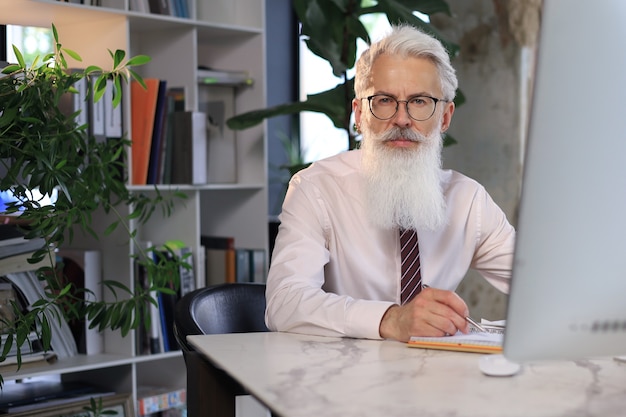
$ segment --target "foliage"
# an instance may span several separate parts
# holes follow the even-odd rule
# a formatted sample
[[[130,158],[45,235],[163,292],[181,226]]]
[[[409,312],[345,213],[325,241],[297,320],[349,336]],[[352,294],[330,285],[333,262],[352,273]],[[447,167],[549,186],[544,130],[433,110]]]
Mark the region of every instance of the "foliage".
[[[46,350],[50,348],[51,331],[43,311],[63,316],[67,320],[86,318],[92,328],[120,330],[123,336],[138,326],[141,317],[149,318],[147,303],[157,304],[150,292],[172,292],[166,285],[181,264],[189,266],[183,258],[168,262],[162,255],[157,262],[148,261],[145,252],[141,257],[151,279],[150,288],[146,289],[136,286],[134,290],[114,280],[105,280],[103,284],[114,301],[97,300],[85,302],[84,294],[70,284],[53,269],[54,248],[72,242],[75,227],[97,239],[101,238],[92,227],[93,215],[97,210],[105,213],[106,218],[114,219],[106,229],[105,236],[122,227],[131,241],[135,241],[136,231],[129,228],[129,220],[146,221],[159,206],[166,216],[173,210],[175,199],[185,197],[178,193],[166,198],[156,190],[153,197],[127,189],[124,171],[125,150],[131,143],[125,138],[100,142],[87,133],[87,125],[77,126],[76,115],[65,115],[59,108],[59,101],[63,95],[77,93],[73,85],[82,78],[93,79],[93,100],[101,100],[109,80],[113,80],[113,106],[120,106],[123,85],[133,79],[145,86],[143,80],[131,67],[147,63],[151,58],[140,55],[127,59],[124,50],[108,51],[114,64],[110,71],[91,65],[83,70],[69,71],[66,56],[80,62],[80,55],[60,45],[57,30],[53,24],[54,51],[27,67],[20,51],[14,47],[18,62],[4,68],[0,77],[0,170],[7,171],[0,180],[0,191],[10,191],[19,201],[9,203],[5,213],[9,215],[19,213],[19,224],[28,238],[44,237],[46,244],[28,260],[32,263],[43,261],[45,266],[37,270],[38,278],[43,281],[48,298],[40,300],[24,313],[14,304],[15,321],[3,324],[8,327],[7,334],[0,343],[0,362],[4,360],[13,344],[21,349],[29,332],[36,328]],[[58,194],[54,205],[46,205],[30,192],[37,188],[42,195]],[[124,215],[120,207],[130,207],[130,214]],[[18,349],[18,362],[22,355]]]
[[[358,39],[371,43],[368,30],[361,20],[363,16],[377,13],[385,15],[390,24],[408,23],[431,34],[442,42],[451,57],[456,56],[459,50],[458,46],[445,40],[430,24],[417,17],[413,12],[418,12],[429,16],[436,13],[443,13],[450,15],[449,5],[443,0],[380,0],[376,2],[361,0],[293,0],[292,4],[301,24],[301,34],[312,52],[330,63],[334,76],[340,77],[343,81],[331,89],[317,94],[308,95],[305,101],[283,104],[238,115],[228,120],[227,124],[230,128],[238,130],[249,128],[260,123],[266,118],[308,111],[323,113],[331,119],[335,127],[345,129],[348,133],[349,140],[348,149],[355,149],[358,143],[350,128],[351,102],[354,95],[353,78],[349,78],[347,71],[355,66]],[[463,95],[459,91],[454,101],[458,107],[464,100]],[[449,145],[456,142],[447,134],[444,144]]]

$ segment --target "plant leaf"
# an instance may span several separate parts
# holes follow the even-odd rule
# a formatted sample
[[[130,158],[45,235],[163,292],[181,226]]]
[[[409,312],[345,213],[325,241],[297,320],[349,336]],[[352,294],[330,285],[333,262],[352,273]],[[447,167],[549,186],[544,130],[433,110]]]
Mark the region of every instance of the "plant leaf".
[[[134,66],[143,65],[151,61],[151,57],[146,55],[138,55],[129,59],[126,64],[128,66]]]

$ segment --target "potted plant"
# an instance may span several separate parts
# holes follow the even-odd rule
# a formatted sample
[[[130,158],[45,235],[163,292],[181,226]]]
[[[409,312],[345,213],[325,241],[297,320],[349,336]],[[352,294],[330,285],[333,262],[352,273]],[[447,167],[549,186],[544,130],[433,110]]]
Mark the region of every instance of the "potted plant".
[[[54,249],[72,241],[76,228],[99,239],[91,226],[92,217],[97,210],[114,219],[104,233],[110,233],[122,227],[133,242],[137,233],[128,226],[130,218],[144,223],[157,207],[161,207],[166,215],[170,213],[179,194],[166,198],[156,191],[153,197],[127,190],[123,164],[126,148],[132,143],[127,139],[99,141],[87,133],[87,125],[77,125],[76,114],[68,115],[59,110],[59,101],[64,95],[75,93],[74,83],[86,77],[91,80],[93,100],[102,100],[109,80],[113,82],[113,106],[120,106],[123,85],[133,79],[145,86],[142,79],[132,68],[150,61],[148,56],[136,56],[127,59],[124,50],[111,51],[112,69],[108,70],[89,65],[83,70],[69,71],[66,56],[81,62],[80,54],[62,47],[57,31],[53,24],[54,51],[31,65],[26,65],[20,51],[14,47],[17,63],[6,66],[0,75],[0,169],[6,171],[0,179],[0,192],[8,191],[16,198],[2,214],[14,215],[27,239],[43,238],[45,243],[28,261],[33,263],[46,262],[36,272],[44,283],[47,296],[23,312],[14,304],[13,321],[3,323],[6,329],[0,344],[0,363],[5,359],[11,346],[18,346],[18,367],[20,363],[20,348],[26,341],[26,336],[36,327],[45,349],[50,349],[50,326],[43,313],[50,309],[62,313],[66,320],[87,319],[92,328],[119,330],[124,335],[138,326],[141,317],[149,317],[146,306],[157,301],[150,295],[159,292],[172,293],[167,284],[181,265],[188,267],[184,259],[178,259],[172,252],[173,262],[162,255],[159,262],[138,259],[148,270],[150,286],[147,290],[138,285],[133,289],[114,280],[104,280],[103,285],[115,301],[94,300],[89,302],[54,271]],[[45,205],[32,192],[35,188],[43,195],[57,194],[54,205]],[[120,207],[132,207],[130,214],[124,215]]]

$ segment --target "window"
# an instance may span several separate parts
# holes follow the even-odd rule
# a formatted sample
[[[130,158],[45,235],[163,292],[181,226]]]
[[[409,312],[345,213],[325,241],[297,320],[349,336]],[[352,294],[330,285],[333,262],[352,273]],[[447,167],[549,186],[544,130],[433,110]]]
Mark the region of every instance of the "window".
[[[329,118],[322,113],[304,112],[300,114],[300,146],[303,158],[308,163],[347,150],[348,146],[347,132],[342,129],[335,128]],[[300,43],[300,100],[305,100],[307,95],[321,92],[333,88],[343,80],[333,75],[331,67],[329,63],[311,52],[307,47],[305,42],[301,38]],[[386,16],[381,14],[364,15],[361,19],[367,29],[371,39],[375,41],[384,35],[390,27]],[[357,58],[367,47],[366,42],[360,41],[357,45]],[[428,16],[414,12],[421,20],[428,21]],[[354,70],[348,70],[348,77],[354,76]]]
[[[348,136],[345,130],[336,128],[327,116],[321,113],[303,112],[300,116],[300,144],[303,155],[305,161],[310,162],[337,154],[348,149]],[[312,53],[307,47],[305,41],[300,39],[300,84],[301,100],[305,100],[307,95],[321,92],[333,88],[343,80],[334,76],[330,65],[327,61]],[[385,15],[366,15],[361,18],[373,40],[382,36],[390,27]],[[357,58],[367,47],[366,42],[360,41],[357,45]],[[348,77],[354,77],[354,70],[348,70]]]
[[[53,50],[52,31],[48,28],[43,28],[28,26],[6,25],[6,38],[5,42],[2,46],[6,53],[6,61],[11,62],[16,62],[17,60],[13,50],[13,44],[17,47],[23,55],[27,64],[32,64],[36,55],[42,57]]]

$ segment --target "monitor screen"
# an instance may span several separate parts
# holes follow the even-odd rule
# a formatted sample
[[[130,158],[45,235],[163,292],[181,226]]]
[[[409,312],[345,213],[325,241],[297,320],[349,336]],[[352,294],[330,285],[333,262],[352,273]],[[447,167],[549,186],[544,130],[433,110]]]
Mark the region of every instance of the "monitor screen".
[[[626,355],[626,99],[626,56],[623,52],[623,43],[626,36],[626,0],[544,0],[521,198],[516,249],[504,342],[504,356],[519,362],[555,359],[574,359]]]

